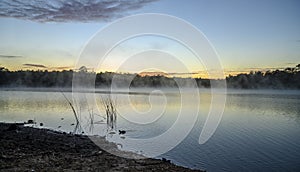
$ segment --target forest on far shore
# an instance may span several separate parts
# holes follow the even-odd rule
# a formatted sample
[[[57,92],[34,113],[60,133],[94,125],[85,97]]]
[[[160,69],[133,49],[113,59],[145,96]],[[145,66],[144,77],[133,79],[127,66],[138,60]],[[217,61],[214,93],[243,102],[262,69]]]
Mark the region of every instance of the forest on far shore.
[[[199,88],[209,88],[211,81],[217,82],[222,80],[198,78],[191,78],[169,77],[160,75],[152,76],[141,76],[137,74],[127,74],[108,72],[102,72],[98,73],[88,72],[85,67],[81,67],[79,71],[68,70],[58,71],[36,70],[26,70],[10,71],[4,67],[0,67],[0,87],[59,87],[63,88],[72,86],[73,73],[84,73],[84,74],[95,78],[95,87],[110,87],[114,76],[117,76],[125,80],[130,80],[130,87],[178,87],[178,82],[182,86],[189,87],[192,79],[194,79]],[[260,71],[252,71],[246,74],[239,74],[235,76],[230,75],[226,77],[227,87],[230,88],[253,89],[300,89],[300,63],[296,67],[289,67],[282,70],[276,70],[264,72]],[[122,83],[120,83],[119,87],[123,87]]]

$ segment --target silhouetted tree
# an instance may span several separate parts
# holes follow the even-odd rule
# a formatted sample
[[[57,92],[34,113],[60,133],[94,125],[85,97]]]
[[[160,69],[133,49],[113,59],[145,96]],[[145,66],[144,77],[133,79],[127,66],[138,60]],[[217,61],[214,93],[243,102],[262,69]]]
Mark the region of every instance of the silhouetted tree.
[[[0,87],[71,87],[72,85],[73,74],[76,72],[81,82],[89,82],[95,80],[96,87],[110,87],[112,82],[113,77],[118,77],[119,82],[117,83],[119,87],[125,86],[124,83],[131,82],[129,87],[176,87],[181,86],[192,87],[194,82],[191,82],[193,78],[184,78],[174,77],[172,78],[160,75],[154,76],[142,76],[134,74],[124,74],[109,72],[99,72],[101,73],[88,72],[88,69],[84,65],[77,71],[69,70],[57,71],[37,70],[39,71],[28,70],[10,71],[4,67],[0,67]],[[300,63],[294,67],[289,67],[282,70],[267,71],[265,72],[257,71],[246,74],[239,74],[235,76],[229,75],[226,79],[228,88],[255,89],[263,88],[268,89],[300,89]],[[216,83],[221,80],[215,80],[196,78],[196,83],[199,88],[210,88],[212,80]]]

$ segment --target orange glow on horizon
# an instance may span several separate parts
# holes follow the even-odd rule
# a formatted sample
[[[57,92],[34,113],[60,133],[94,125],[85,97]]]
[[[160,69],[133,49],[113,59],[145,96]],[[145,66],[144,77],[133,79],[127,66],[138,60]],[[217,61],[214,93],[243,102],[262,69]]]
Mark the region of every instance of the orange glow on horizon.
[[[189,78],[193,78],[214,79],[225,79],[223,78],[230,76],[228,75],[235,76],[239,74],[248,74],[252,71],[260,71],[264,73],[269,70],[275,69],[273,68],[263,68],[255,70],[247,68],[243,69],[235,69],[237,70],[231,69],[225,69],[224,72],[224,77],[214,77],[214,75],[213,74],[210,78],[207,71],[200,71],[188,73],[179,73],[181,72],[175,73],[170,73],[158,71],[145,71],[138,73],[141,76],[157,76],[159,75],[167,77],[174,77]],[[39,67],[35,66],[35,67],[30,66],[18,65],[11,65],[7,67],[6,66],[2,66],[4,67],[10,71],[27,70],[40,71],[53,71],[74,70],[75,66],[68,66],[48,67]],[[105,70],[89,70],[89,71],[98,73],[103,72],[107,72],[126,73],[130,73],[134,74],[136,72],[124,71],[120,72],[113,70],[103,69]],[[277,68],[280,69],[282,68]]]

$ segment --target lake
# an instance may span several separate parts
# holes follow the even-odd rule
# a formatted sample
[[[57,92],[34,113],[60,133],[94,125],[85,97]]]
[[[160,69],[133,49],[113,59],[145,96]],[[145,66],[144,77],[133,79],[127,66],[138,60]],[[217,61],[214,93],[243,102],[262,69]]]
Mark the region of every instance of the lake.
[[[159,149],[150,144],[143,147],[127,141],[131,139],[148,139],[165,133],[175,122],[179,114],[183,115],[187,125],[194,119],[192,115],[199,106],[196,121],[188,135],[173,149],[159,156],[166,158],[177,164],[192,168],[214,171],[300,171],[300,91],[270,90],[228,90],[226,105],[222,119],[214,135],[204,144],[198,144],[199,137],[209,110],[211,98],[209,90],[199,90],[200,102],[188,100],[182,105],[181,95],[194,96],[187,92],[179,93],[173,90],[157,92],[149,96],[147,91],[138,90],[132,94],[114,94],[114,99],[118,112],[116,131],[120,129],[128,132],[124,135],[115,134],[108,130],[104,120],[105,110],[101,101],[108,95],[102,92],[92,94],[95,98],[96,106],[86,104],[76,108],[80,116],[80,120],[84,121],[81,126],[84,133],[95,135],[104,135],[110,140],[119,144],[121,149],[128,150],[147,155],[148,151]],[[6,91],[2,90],[0,96],[0,122],[19,122],[33,119],[38,123],[43,123],[43,127],[69,132],[74,131],[75,117],[69,105],[61,92],[49,91]],[[94,113],[96,124],[92,127],[88,125],[89,115]],[[72,96],[70,92],[64,94],[71,100]],[[88,109],[88,114],[84,114]]]

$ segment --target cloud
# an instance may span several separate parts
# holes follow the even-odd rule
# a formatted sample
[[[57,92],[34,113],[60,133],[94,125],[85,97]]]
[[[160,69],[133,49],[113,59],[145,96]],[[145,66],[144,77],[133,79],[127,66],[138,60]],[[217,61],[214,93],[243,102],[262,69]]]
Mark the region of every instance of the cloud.
[[[23,66],[30,67],[44,68],[48,68],[44,65],[38,64],[23,64]]]
[[[0,58],[22,58],[24,56],[11,55],[0,55]]]
[[[56,67],[52,67],[48,69],[55,70],[69,70],[75,68],[72,66],[60,66]]]
[[[174,72],[176,73],[167,73],[170,75],[189,75],[198,74],[198,72],[194,72],[186,73]]]
[[[18,0],[0,0],[0,17],[9,17],[40,22],[69,22],[74,21],[78,22],[99,21],[108,21],[125,15],[128,11],[136,10],[141,8],[147,4],[157,0],[24,0],[26,1]]]
[[[202,73],[200,72],[174,72],[168,73],[162,72],[158,72],[152,71],[154,72],[148,71],[150,72],[143,72],[137,73],[141,76],[159,76],[157,75],[166,76],[189,76],[187,77],[194,75]]]
[[[28,64],[23,64],[24,68],[33,68],[31,67],[38,68],[43,68],[49,70],[60,70],[58,71],[63,70],[70,70],[74,68],[73,66],[60,66],[50,67],[40,64],[36,64],[26,63]]]
[[[288,65],[296,65],[298,63],[292,62],[288,62],[284,64]]]

